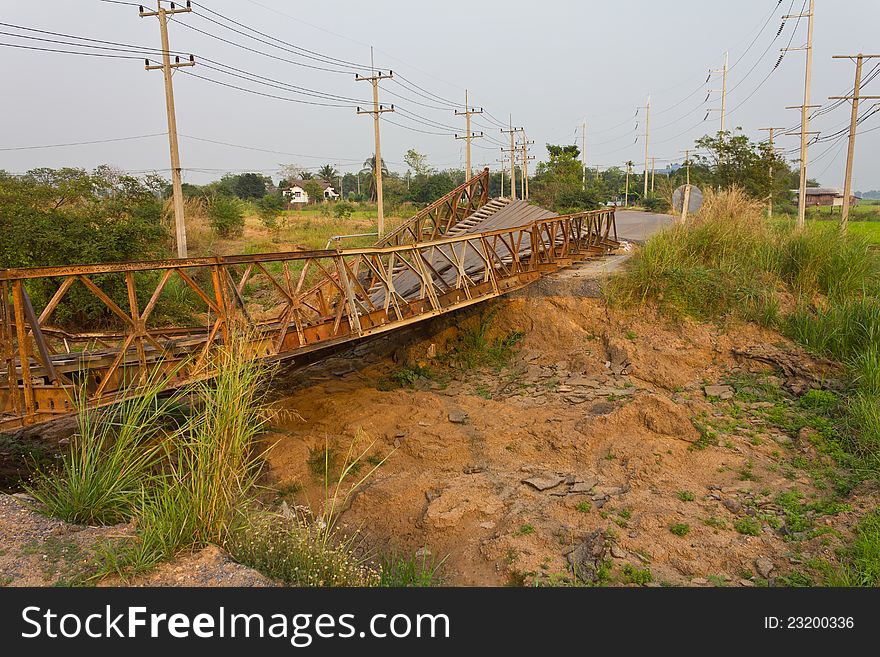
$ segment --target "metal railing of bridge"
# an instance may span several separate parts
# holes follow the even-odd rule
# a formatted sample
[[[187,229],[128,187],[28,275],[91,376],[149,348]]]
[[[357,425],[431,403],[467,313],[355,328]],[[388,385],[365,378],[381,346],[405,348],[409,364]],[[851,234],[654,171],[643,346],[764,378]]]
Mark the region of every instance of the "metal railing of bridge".
[[[405,229],[376,247],[228,256],[161,261],[0,270],[0,429],[46,421],[75,411],[74,395],[85,391],[89,407],[109,404],[137,391],[138,384],[161,372],[169,374],[169,388],[211,375],[212,352],[217,345],[228,344],[236,331],[248,337],[246,347],[261,358],[288,358],[391,330],[499,296],[571,262],[604,253],[618,244],[612,209],[553,217],[510,228],[442,238],[442,234],[466,213],[455,214],[433,241],[407,241],[405,237],[432,233]],[[86,301],[103,311],[94,331],[72,331],[54,320],[63,306],[69,312],[73,292],[79,305]],[[184,320],[168,311],[169,301],[184,297],[188,304]],[[439,225],[419,214],[404,226]],[[38,313],[30,297],[36,292],[42,297]]]

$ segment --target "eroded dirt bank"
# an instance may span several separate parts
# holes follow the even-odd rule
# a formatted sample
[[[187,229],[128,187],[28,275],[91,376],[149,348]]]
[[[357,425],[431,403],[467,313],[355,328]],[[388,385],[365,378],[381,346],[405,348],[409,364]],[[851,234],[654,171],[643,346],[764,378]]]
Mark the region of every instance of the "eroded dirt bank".
[[[353,442],[361,449],[372,443],[364,469],[385,458],[340,516],[343,527],[362,530],[370,549],[431,555],[442,563],[445,584],[492,585],[573,580],[627,583],[754,586],[798,577],[801,564],[819,559],[833,563],[855,520],[876,503],[875,494],[858,490],[843,503],[828,503],[835,467],[813,447],[813,429],[798,426],[805,415],[797,395],[838,375],[828,364],[814,361],[775,334],[747,325],[727,330],[688,321],[671,322],[649,312],[627,314],[609,310],[601,299],[583,296],[582,281],[561,281],[497,303],[487,336],[489,342],[523,333],[508,363],[502,368],[450,366],[463,335],[473,335],[479,316],[463,318],[387,358],[347,356],[288,376],[280,406],[293,411],[269,434],[269,477],[283,503],[320,506],[326,492],[315,461],[322,463],[325,445],[341,460]],[[769,363],[735,354],[750,350],[786,360],[787,375]]]

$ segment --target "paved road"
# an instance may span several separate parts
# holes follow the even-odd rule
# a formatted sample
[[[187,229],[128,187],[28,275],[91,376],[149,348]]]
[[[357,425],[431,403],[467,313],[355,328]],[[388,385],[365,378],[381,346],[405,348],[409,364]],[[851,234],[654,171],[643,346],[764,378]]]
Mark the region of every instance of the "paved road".
[[[624,210],[617,210],[615,216],[618,236],[624,238],[632,240],[643,241],[652,234],[673,221],[672,215],[658,214],[640,211]]]

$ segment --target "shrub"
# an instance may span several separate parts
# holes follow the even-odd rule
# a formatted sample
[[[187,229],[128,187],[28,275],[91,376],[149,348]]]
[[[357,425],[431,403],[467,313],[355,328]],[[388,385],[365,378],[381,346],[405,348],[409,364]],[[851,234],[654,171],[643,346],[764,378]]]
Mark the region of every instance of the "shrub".
[[[269,229],[273,229],[277,227],[278,221],[278,216],[284,211],[285,203],[283,198],[276,194],[268,194],[256,201],[256,205],[260,219],[264,226]]]
[[[354,211],[354,206],[351,204],[344,201],[338,201],[333,208],[333,216],[338,219],[346,219],[351,217]]]
[[[211,225],[218,235],[225,238],[239,236],[244,232],[244,213],[240,201],[236,198],[219,195],[215,195],[208,202],[208,216]]]
[[[745,535],[758,536],[761,531],[761,522],[752,517],[745,517],[738,520],[734,523],[734,528],[740,533]]]

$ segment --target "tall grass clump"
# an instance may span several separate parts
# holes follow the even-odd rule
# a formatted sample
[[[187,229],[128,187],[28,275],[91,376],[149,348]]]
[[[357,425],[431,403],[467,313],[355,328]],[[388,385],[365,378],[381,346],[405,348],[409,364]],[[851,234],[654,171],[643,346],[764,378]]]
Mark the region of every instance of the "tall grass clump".
[[[775,324],[778,313],[778,293],[781,285],[794,295],[808,299],[815,295],[824,295],[833,300],[842,300],[857,295],[877,293],[880,279],[880,263],[865,240],[857,236],[841,235],[836,227],[812,223],[799,232],[790,221],[771,224],[765,218],[763,206],[737,188],[719,191],[708,190],[702,209],[688,223],[677,222],[652,237],[633,258],[627,273],[611,281],[608,292],[610,300],[625,304],[656,301],[668,310],[705,320],[741,319],[761,321],[767,325]]]
[[[140,571],[187,548],[201,547],[209,543],[222,543],[236,514],[248,501],[260,472],[262,454],[257,446],[258,438],[269,419],[265,380],[269,374],[266,364],[247,354],[244,341],[234,343],[218,354],[215,378],[192,385],[185,393],[194,400],[194,410],[180,427],[162,442],[164,468],[142,499],[139,515],[137,545],[128,547],[128,558],[121,558],[132,572]]]
[[[147,489],[155,479],[161,459],[161,448],[157,441],[170,410],[176,405],[172,398],[161,400],[159,396],[165,384],[166,377],[156,374],[143,384],[136,396],[132,387],[126,392],[128,398],[111,407],[103,409],[88,408],[86,390],[80,390],[75,399],[78,427],[58,468],[40,469],[25,490],[37,501],[38,510],[75,524],[115,524],[130,519],[141,503]]]

